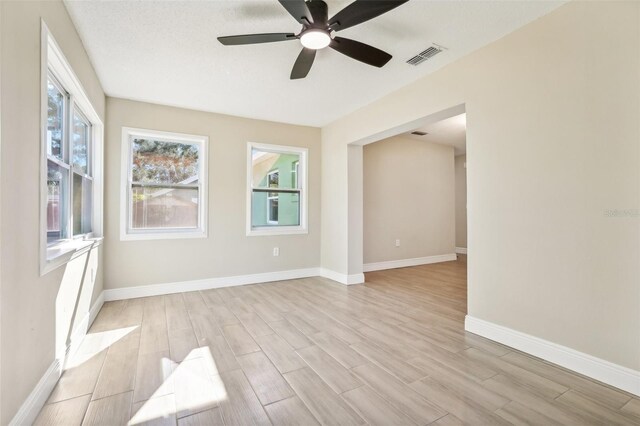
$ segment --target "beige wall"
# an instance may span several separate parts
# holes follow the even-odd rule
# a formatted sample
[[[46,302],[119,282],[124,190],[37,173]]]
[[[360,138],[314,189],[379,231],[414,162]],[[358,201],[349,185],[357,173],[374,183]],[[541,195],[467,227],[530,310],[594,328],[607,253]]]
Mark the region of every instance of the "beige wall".
[[[398,136],[364,146],[364,264],[369,263],[416,258],[455,253],[455,202],[454,147]],[[396,239],[400,239],[400,247],[395,246]]]
[[[467,192],[466,169],[466,155],[455,156],[455,243],[456,247],[467,248]]]
[[[554,342],[626,367],[640,371],[640,222],[637,216],[607,217],[607,210],[639,209],[640,203],[640,78],[640,2],[570,2],[548,15],[474,53],[339,120],[322,129],[322,183],[323,205],[322,266],[343,273],[356,273],[347,268],[355,246],[349,243],[349,214],[348,195],[347,144],[456,105],[466,104],[467,118],[468,192],[468,248],[473,254],[469,259],[469,315]]]
[[[320,129],[275,123],[111,98],[108,98],[105,152],[106,181],[105,196],[105,288],[117,288],[306,268],[319,267],[320,261]],[[143,241],[119,241],[120,194],[122,127],[132,127],[209,136],[209,154],[208,163],[209,189],[208,238]],[[305,147],[309,149],[309,198],[308,209],[309,233],[301,235],[261,236],[246,237],[247,145],[249,141],[254,142]],[[280,257],[272,257],[272,248],[280,247]]]
[[[1,225],[2,243],[0,259],[1,265],[1,379],[0,389],[2,394],[0,424],[7,424],[54,360],[56,347],[65,344],[70,331],[87,313],[91,304],[102,290],[102,272],[99,249],[82,256],[44,276],[39,277],[40,149],[40,77],[40,55],[41,17],[45,21],[84,87],[98,114],[104,119],[104,94],[75,29],[62,3],[58,1],[1,1],[1,76],[2,80],[1,109],[2,152],[1,165]],[[95,283],[85,270],[85,266],[94,269]],[[72,313],[77,300],[78,308],[74,320]]]

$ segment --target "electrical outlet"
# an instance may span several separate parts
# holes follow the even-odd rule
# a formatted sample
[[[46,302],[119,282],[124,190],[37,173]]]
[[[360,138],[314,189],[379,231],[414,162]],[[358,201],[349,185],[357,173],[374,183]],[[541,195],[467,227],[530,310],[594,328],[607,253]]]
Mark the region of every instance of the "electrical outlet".
[[[395,241],[395,245],[396,247],[400,247],[400,239],[396,239]]]
[[[273,250],[273,256],[279,256],[279,247],[274,247]]]

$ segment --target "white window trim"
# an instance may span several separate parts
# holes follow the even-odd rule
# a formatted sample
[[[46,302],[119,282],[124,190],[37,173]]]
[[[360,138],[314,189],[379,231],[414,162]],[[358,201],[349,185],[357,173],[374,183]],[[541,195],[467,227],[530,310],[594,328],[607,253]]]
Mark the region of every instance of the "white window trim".
[[[120,202],[120,240],[127,241],[174,239],[207,238],[208,204],[208,144],[209,140],[207,136],[195,135],[136,128],[122,127],[122,133]],[[198,180],[200,184],[198,228],[194,229],[179,229],[175,228],[132,231],[129,226],[131,207],[129,192],[131,185],[131,145],[130,141],[132,136],[150,139],[159,139],[200,145],[200,163]]]
[[[295,173],[295,182],[296,186],[299,186],[298,173],[299,175],[299,161],[296,161],[294,164],[294,168],[292,172]]]
[[[104,127],[103,123],[88,97],[81,83],[43,20],[41,20],[41,105],[40,200],[40,275],[43,275],[63,265],[101,243],[103,230],[103,149]],[[53,73],[58,81],[73,98],[74,102],[91,123],[92,158],[93,194],[92,217],[93,233],[84,235],[82,239],[71,239],[52,246],[48,246],[47,235],[47,123],[48,114],[47,107],[48,102],[47,85],[49,70]]]
[[[246,236],[264,236],[285,235],[308,234],[308,187],[307,183],[308,179],[308,149],[299,147],[267,144],[261,143],[247,142],[247,185],[246,208]],[[303,175],[298,177],[300,192],[300,226],[287,226],[285,225],[253,228],[252,223],[252,192],[253,188],[252,179],[252,149],[255,149],[278,153],[294,153],[300,156],[299,160],[302,165]]]

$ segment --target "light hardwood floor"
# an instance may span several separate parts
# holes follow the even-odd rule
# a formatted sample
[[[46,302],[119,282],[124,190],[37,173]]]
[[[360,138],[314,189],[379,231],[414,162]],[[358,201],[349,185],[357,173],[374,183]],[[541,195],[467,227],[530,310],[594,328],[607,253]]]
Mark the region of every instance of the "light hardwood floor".
[[[83,344],[42,411],[35,424],[73,425],[77,424],[238,425],[262,424],[303,425],[381,425],[536,424],[541,425],[640,424],[640,399],[464,331],[463,322],[466,309],[466,260],[366,274],[366,284],[346,287],[320,277],[105,303]]]

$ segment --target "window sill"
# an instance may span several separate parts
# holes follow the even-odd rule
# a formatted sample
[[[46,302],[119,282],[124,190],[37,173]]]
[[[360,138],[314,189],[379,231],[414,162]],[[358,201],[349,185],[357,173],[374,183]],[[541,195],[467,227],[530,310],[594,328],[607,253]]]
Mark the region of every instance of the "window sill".
[[[290,235],[295,235],[308,234],[308,229],[297,227],[295,227],[288,229],[284,227],[276,227],[272,228],[266,228],[248,229],[246,235],[249,236],[267,236]]]
[[[94,237],[96,238],[91,238],[68,241],[48,248],[46,250],[46,259],[41,268],[41,276],[46,274],[80,256],[103,243],[103,237]]]
[[[189,231],[181,232],[177,231],[169,232],[152,232],[147,233],[143,232],[137,233],[121,234],[120,239],[122,241],[133,241],[156,240],[188,239],[207,238],[208,236],[206,232],[198,230],[200,231]]]

